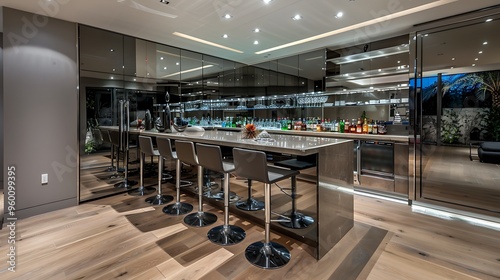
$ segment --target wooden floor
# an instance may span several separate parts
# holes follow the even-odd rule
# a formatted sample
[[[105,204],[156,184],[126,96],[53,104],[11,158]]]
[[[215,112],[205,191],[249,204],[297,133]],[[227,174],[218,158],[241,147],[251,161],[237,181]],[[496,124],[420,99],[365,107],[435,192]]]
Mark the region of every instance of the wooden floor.
[[[163,214],[160,207],[151,207],[144,202],[144,198],[121,194],[18,221],[16,230],[17,246],[16,272],[7,272],[7,238],[10,233],[6,227],[0,231],[0,260],[0,279],[218,279],[420,279],[500,279],[500,231],[475,226],[456,220],[445,220],[412,212],[412,208],[408,205],[362,196],[355,196],[355,227],[324,257],[319,262],[308,253],[308,246],[291,238],[273,233],[271,239],[285,245],[291,251],[292,261],[283,268],[275,270],[264,270],[253,266],[246,261],[243,253],[246,246],[263,238],[263,227],[231,215],[231,222],[244,228],[247,233],[246,239],[238,245],[223,247],[212,243],[205,238],[208,228],[191,228],[182,223],[182,217],[174,217]],[[222,224],[222,212],[207,205],[206,210],[216,213],[219,219],[216,224]],[[165,193],[173,194],[172,184],[163,184]],[[196,199],[184,195],[181,199],[196,205]]]
[[[422,196],[428,199],[441,201],[475,208],[490,211],[490,212],[500,214],[500,165],[480,162],[475,155],[473,162],[469,158],[469,148],[465,147],[441,146],[431,146],[429,154],[425,157],[422,181],[423,181],[422,192]]]

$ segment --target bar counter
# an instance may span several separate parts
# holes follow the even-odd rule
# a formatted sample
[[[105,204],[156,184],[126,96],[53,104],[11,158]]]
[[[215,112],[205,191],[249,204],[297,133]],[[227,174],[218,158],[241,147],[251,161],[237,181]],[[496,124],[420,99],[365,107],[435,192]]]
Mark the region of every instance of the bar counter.
[[[303,237],[305,242],[311,245],[315,249],[311,253],[318,259],[324,256],[353,226],[353,169],[352,165],[353,159],[353,140],[293,135],[271,134],[273,141],[258,141],[254,139],[242,139],[242,133],[238,131],[210,130],[190,132],[163,133],[131,129],[130,133],[153,137],[163,137],[175,140],[189,140],[195,142],[230,147],[236,147],[278,153],[297,155],[317,155],[316,198],[315,213],[311,213],[316,222],[306,231],[302,229],[288,229],[292,231],[296,231],[296,235]],[[104,130],[117,130],[117,127],[99,127]]]

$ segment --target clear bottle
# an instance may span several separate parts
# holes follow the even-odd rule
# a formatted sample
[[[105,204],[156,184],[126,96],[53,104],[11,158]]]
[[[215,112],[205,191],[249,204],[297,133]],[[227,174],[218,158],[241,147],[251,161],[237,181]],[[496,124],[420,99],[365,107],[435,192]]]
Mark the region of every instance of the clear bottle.
[[[373,124],[373,129],[372,133],[374,134],[378,134],[378,121],[375,121]]]

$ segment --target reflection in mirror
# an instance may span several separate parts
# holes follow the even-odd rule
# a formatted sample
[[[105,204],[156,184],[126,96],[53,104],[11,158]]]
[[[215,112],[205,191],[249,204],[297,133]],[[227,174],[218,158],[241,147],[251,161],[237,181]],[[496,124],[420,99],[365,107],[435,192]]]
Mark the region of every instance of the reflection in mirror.
[[[466,207],[480,211],[490,211],[498,213],[500,209],[497,199],[500,195],[498,184],[498,166],[488,158],[482,158],[481,147],[485,143],[494,147],[500,147],[499,138],[493,135],[500,132],[499,126],[492,125],[494,120],[498,124],[500,108],[500,94],[498,90],[500,86],[500,39],[494,35],[500,27],[500,21],[497,17],[488,22],[483,18],[456,28],[447,28],[432,32],[418,31],[415,42],[420,50],[418,70],[421,75],[416,82],[421,111],[417,112],[417,125],[419,123],[421,156],[417,159],[421,164],[417,191],[420,199],[429,202],[455,207]]]

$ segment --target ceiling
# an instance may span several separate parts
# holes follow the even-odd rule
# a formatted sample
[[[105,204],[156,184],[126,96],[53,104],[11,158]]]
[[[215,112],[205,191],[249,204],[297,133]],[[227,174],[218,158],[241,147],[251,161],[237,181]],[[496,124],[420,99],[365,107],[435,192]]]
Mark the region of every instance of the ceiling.
[[[185,49],[247,64],[254,64],[327,47],[340,47],[368,42],[410,32],[413,25],[499,4],[497,0],[442,0],[438,1],[424,0],[306,0],[274,0],[267,5],[261,0],[173,0],[166,4],[156,0],[0,0],[1,5],[109,30]],[[233,49],[229,50],[205,44],[174,35],[175,31]],[[291,43],[291,45],[278,50],[266,51],[264,50]],[[314,40],[301,43],[297,41],[317,36]],[[300,21],[291,18],[298,13],[303,17]],[[233,17],[226,20],[223,16],[228,12]],[[340,19],[334,16],[339,12],[344,12]],[[253,32],[254,28],[260,28],[260,33]],[[228,34],[228,38],[223,38],[222,34]],[[259,45],[253,44],[258,39]]]

